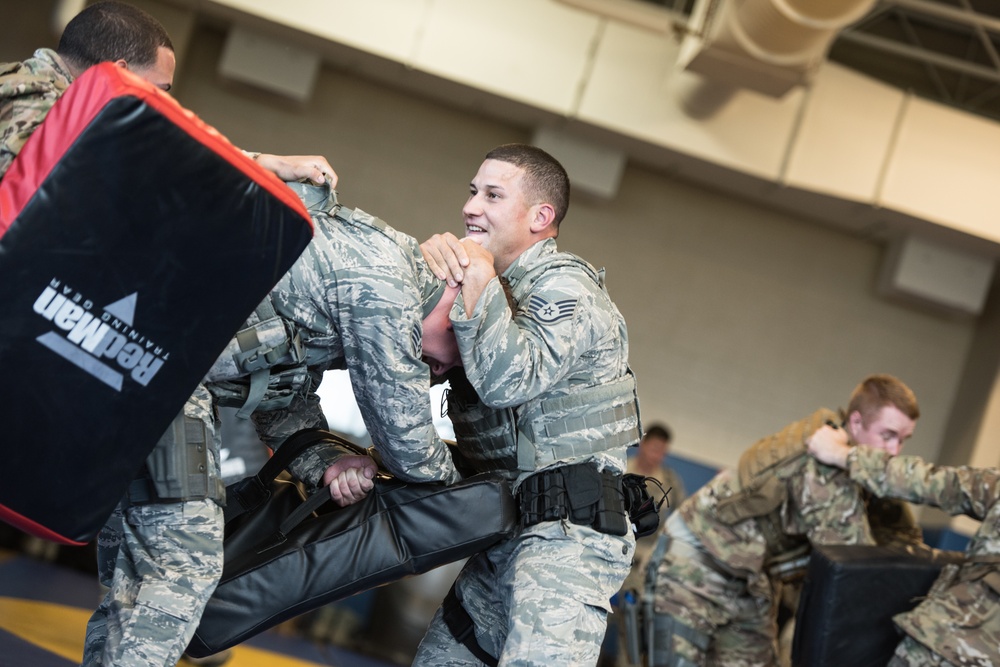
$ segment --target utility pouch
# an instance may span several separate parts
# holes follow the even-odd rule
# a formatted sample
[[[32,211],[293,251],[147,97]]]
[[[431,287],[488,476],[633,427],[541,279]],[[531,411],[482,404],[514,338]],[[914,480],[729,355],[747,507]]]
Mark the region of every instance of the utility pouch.
[[[221,502],[225,500],[225,490],[220,479],[210,476],[209,441],[207,430],[203,421],[182,415],[176,417],[146,459],[144,474],[135,479],[128,488],[128,498],[134,504],[145,504],[157,502],[181,502],[191,500],[211,499]]]
[[[622,485],[622,475],[605,471],[600,473],[601,491],[601,498],[592,527],[599,532],[606,534],[621,536],[627,535],[630,528]]]
[[[587,525],[602,533],[621,536],[627,535],[629,527],[626,517],[621,475],[608,471],[599,472],[591,463],[582,463],[542,471],[528,478],[521,484],[518,494],[522,529],[544,522],[565,519],[579,525]]]

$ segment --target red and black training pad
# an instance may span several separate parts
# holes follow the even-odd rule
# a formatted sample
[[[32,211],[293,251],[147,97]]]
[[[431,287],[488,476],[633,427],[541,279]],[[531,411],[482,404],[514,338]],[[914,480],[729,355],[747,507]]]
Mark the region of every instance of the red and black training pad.
[[[237,329],[307,245],[312,235],[311,219],[294,193],[167,94],[111,63],[85,71],[68,89],[24,147],[0,185],[0,369],[3,423],[0,427],[0,518],[30,533],[56,541],[79,544],[93,538],[160,437]]]

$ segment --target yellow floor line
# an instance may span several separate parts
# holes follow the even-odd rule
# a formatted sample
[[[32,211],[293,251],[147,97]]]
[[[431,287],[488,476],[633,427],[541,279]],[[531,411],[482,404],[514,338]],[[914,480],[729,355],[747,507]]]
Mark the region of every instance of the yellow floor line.
[[[92,610],[85,610],[60,604],[0,597],[0,629],[7,631],[30,643],[72,662],[79,664],[82,658],[85,629]],[[234,649],[232,657],[224,667],[326,667],[317,663],[292,658],[265,650],[244,646],[239,646]]]

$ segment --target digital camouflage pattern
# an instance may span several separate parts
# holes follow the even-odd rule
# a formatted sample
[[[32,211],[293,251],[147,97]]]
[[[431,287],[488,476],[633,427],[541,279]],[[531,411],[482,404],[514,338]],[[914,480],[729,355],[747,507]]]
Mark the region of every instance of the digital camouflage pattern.
[[[936,466],[914,456],[890,456],[878,450],[858,447],[848,456],[848,467],[851,478],[876,495],[933,505],[953,514],[964,514],[982,522],[980,528],[967,547],[965,564],[946,566],[925,599],[915,609],[896,616],[893,620],[913,641],[900,648],[894,660],[900,660],[900,650],[913,661],[893,663],[899,665],[950,664],[977,667],[991,667],[1000,664],[1000,470]],[[921,662],[919,646],[931,650],[942,662]]]
[[[623,319],[605,291],[578,264],[561,262],[553,239],[534,244],[504,273],[516,310],[512,311],[500,280],[491,281],[468,319],[460,296],[450,314],[469,379],[484,403],[495,410],[513,409],[518,420],[530,419],[539,403],[550,397],[568,395],[576,389],[619,380],[627,375],[627,337]],[[469,560],[456,581],[456,594],[473,620],[480,646],[500,659],[500,664],[538,666],[596,664],[606,627],[610,600],[628,573],[635,538],[606,535],[565,521],[538,523]],[[418,650],[413,665],[479,665],[479,661],[451,636],[438,611]],[[573,463],[594,460],[601,467],[624,471],[625,446],[600,451],[604,432],[595,428],[588,436],[595,441],[575,457],[568,454],[560,462]],[[546,267],[536,280],[518,281],[517,276],[538,266]],[[508,471],[520,481],[528,472]],[[634,442],[638,441],[638,426],[633,419]]]
[[[430,370],[422,358],[423,282],[434,278],[428,273],[416,241],[361,210],[341,209],[344,219],[332,217],[337,207],[335,192],[315,203],[311,197],[316,193],[298,186],[314,222],[314,237],[301,256],[270,293],[276,313],[294,324],[300,336],[313,380],[287,408],[255,413],[254,420],[261,439],[273,449],[298,429],[326,425],[315,390],[325,370],[346,368],[365,424],[384,465],[396,476],[412,482],[459,480],[447,448],[434,427],[429,398]],[[336,452],[313,448],[292,469],[305,482],[315,484]]]
[[[629,380],[627,331],[623,317],[602,286],[596,282],[582,260],[569,260],[569,253],[559,253],[554,239],[546,239],[527,249],[506,271],[500,280],[491,281],[484,290],[471,317],[465,315],[464,299],[459,295],[450,314],[462,357],[465,375],[484,405],[497,412],[512,408],[519,431],[536,433],[535,455],[518,442],[519,474],[514,484],[546,466],[595,460],[600,468],[624,472],[626,447],[639,441],[638,419],[635,414],[618,422],[569,431],[561,436],[545,439],[547,427],[554,431],[565,415],[548,411],[543,407],[555,399],[580,395],[586,390]],[[623,445],[609,448],[605,443],[623,433],[626,439]],[[593,414],[608,408],[608,404],[592,404],[582,408]],[[633,389],[611,400],[635,402]],[[512,312],[509,298],[517,307]]]
[[[175,665],[196,631],[203,610],[221,577],[223,562],[223,511],[217,502],[208,500],[131,505],[124,499],[97,536],[99,580],[110,589],[88,622],[83,667],[159,667]],[[200,385],[185,405],[184,415],[205,421],[211,440],[208,475],[210,480],[219,479],[219,436],[210,394]]]
[[[35,129],[40,125],[55,102],[65,91],[73,79],[63,60],[51,49],[38,49],[28,61],[0,64],[0,179],[5,174],[12,162]]]
[[[738,478],[726,469],[681,504],[664,528],[672,539],[665,558],[656,566],[655,613],[669,615],[710,639],[706,651],[681,638],[674,643],[677,654],[694,665],[721,665],[736,667],[777,664],[777,605],[781,586],[768,575],[768,565],[784,555],[772,552],[756,514],[772,516],[783,535],[795,537],[807,549],[810,544],[875,544],[861,491],[843,471],[821,464],[806,453],[804,441],[835,412],[822,410],[761,441],[776,452],[772,466],[754,466],[753,487],[768,490],[766,494],[745,494]],[[751,507],[743,514],[729,504],[736,497]],[[794,437],[796,442],[777,442],[786,437]],[[748,515],[744,519],[733,521],[734,516]]]

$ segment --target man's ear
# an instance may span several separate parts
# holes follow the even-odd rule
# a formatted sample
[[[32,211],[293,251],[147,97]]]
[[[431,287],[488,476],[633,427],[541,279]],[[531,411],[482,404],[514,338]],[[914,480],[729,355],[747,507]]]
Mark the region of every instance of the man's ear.
[[[555,225],[555,212],[553,206],[547,203],[543,203],[534,205],[533,210],[531,229],[532,233],[540,234],[549,233],[554,234],[557,229]]]
[[[858,432],[864,428],[863,419],[860,411],[856,410],[848,414],[847,423],[848,430],[852,440],[854,440]]]
[[[127,61],[123,59],[119,59],[119,60],[114,61],[114,65],[121,68],[128,70],[128,65]]]

